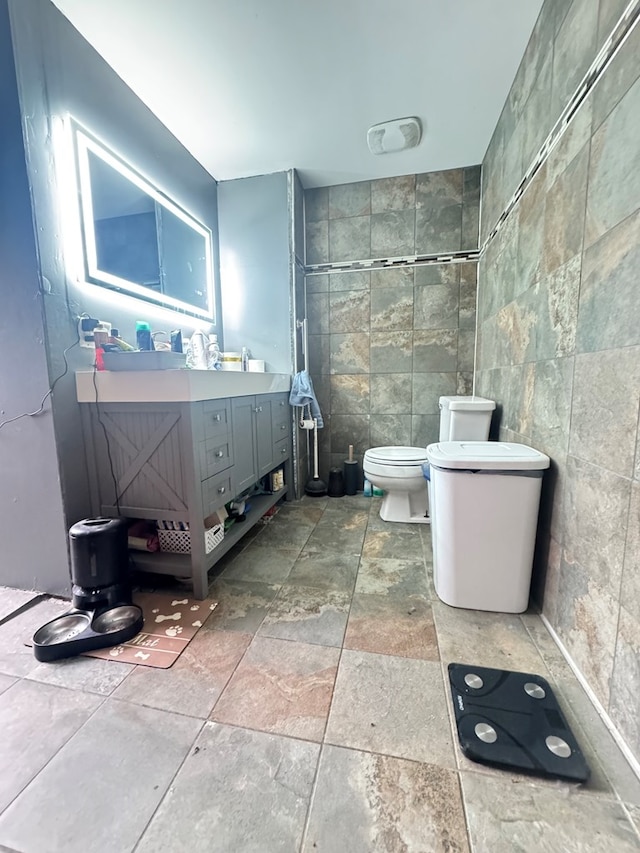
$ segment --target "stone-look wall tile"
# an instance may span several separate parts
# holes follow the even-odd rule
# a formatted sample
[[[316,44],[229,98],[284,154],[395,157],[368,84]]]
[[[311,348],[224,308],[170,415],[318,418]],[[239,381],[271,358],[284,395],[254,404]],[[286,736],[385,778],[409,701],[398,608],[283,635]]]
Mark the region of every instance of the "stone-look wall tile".
[[[371,331],[388,331],[411,330],[413,326],[413,316],[414,308],[413,289],[405,288],[401,290],[377,288],[371,292]]]
[[[322,220],[315,222],[308,222],[306,226],[305,251],[305,258],[306,264],[310,265],[322,263],[326,263],[329,259],[329,232],[327,220]]]
[[[474,203],[478,203],[479,208],[481,181],[481,177],[482,169],[481,165],[467,166],[463,171],[463,205]]]
[[[343,460],[350,444],[353,445],[356,456],[362,456],[368,448],[372,446],[370,442],[370,419],[368,415],[333,415],[331,421],[331,453],[342,453]]]
[[[374,214],[397,210],[415,209],[416,203],[416,175],[408,175],[407,176],[395,177],[376,180],[371,181],[371,212]]]
[[[411,434],[411,446],[424,447],[439,440],[439,415],[432,414],[430,415],[412,415]]]
[[[331,414],[365,414],[369,413],[370,391],[370,381],[368,375],[348,375],[334,375],[330,377],[331,387]]]
[[[532,439],[534,446],[547,454],[552,458],[565,458],[568,450],[573,374],[573,359],[559,359],[537,362],[533,402]]]
[[[532,427],[534,394],[535,384],[535,363],[520,365],[512,365],[504,368],[502,381],[504,392],[502,396],[503,404],[503,421],[501,425],[525,437],[531,436]],[[496,399],[495,395],[489,399]]]
[[[461,237],[461,244],[460,248],[463,250],[469,250],[477,248],[479,244],[479,209],[476,204],[470,205],[465,204],[462,208]]]
[[[414,292],[414,329],[458,329],[459,287],[447,285],[429,285],[431,286],[415,287]]]
[[[602,46],[621,17],[628,4],[628,0],[600,0],[598,20],[598,47]]]
[[[507,354],[506,364],[521,364],[535,359],[538,316],[535,301],[535,291],[531,289],[498,311],[496,328],[498,333],[505,339]]]
[[[491,264],[483,258],[480,262],[479,269],[479,283],[478,298],[479,316],[483,319],[494,314],[503,306],[508,303],[514,298],[516,291],[515,283],[517,276],[517,254],[519,225],[516,217],[512,215],[506,221],[494,240],[495,246],[493,263]]]
[[[415,211],[411,209],[379,213],[371,215],[371,256],[378,258],[400,256],[415,253]]]
[[[330,375],[324,374],[319,375],[312,375],[312,380],[317,400],[325,421],[325,427],[322,431],[322,436],[329,432],[328,426],[326,422],[329,415],[330,417],[331,381]]]
[[[589,187],[587,201],[587,226],[585,232],[585,244],[590,245],[607,231],[638,209],[640,196],[640,148],[638,141],[640,106],[640,77],[592,137],[589,170]]]
[[[414,272],[413,268],[407,267],[397,267],[395,268],[371,270],[371,290],[379,288],[391,288],[396,289],[409,287],[413,287],[414,281]]]
[[[593,96],[593,126],[594,130],[598,128],[602,122],[617,105],[621,99],[638,77],[638,71],[636,58],[640,52],[640,29],[636,26],[597,84]],[[604,6],[613,3],[627,5],[627,0],[607,0],[603,4],[601,0],[601,15]]]
[[[621,593],[621,600],[635,620],[640,621],[640,483],[633,481],[631,488],[631,497],[628,521]]]
[[[371,416],[370,425],[370,436],[371,446],[387,446],[391,445],[404,446],[409,446],[411,439],[411,420],[412,416],[410,414],[400,415],[389,414],[383,415],[377,414]]]
[[[414,373],[412,379],[412,413],[417,414],[439,414],[439,397],[445,395],[454,395],[456,387],[456,373],[437,373]]]
[[[370,367],[369,351],[370,347],[369,333],[359,334],[330,334],[330,373],[335,374],[346,374],[369,373]]]
[[[576,348],[581,352],[640,344],[640,324],[637,317],[638,271],[640,267],[640,211],[625,220],[586,250],[584,257],[578,319]]]
[[[570,451],[572,455],[582,458],[625,477],[632,477],[635,456],[640,395],[640,346],[601,352],[576,355],[571,420]]]
[[[510,136],[505,135],[503,158],[502,183],[502,192],[505,203],[509,201],[519,184],[523,174],[523,145],[525,129],[524,121],[520,119]]]
[[[552,74],[552,52],[550,44],[522,115],[523,129],[522,158],[523,174],[533,161],[547,135],[550,125]]]
[[[551,272],[577,254],[582,248],[587,180],[589,146],[587,144],[565,170],[555,181],[549,189],[546,200],[544,223],[545,250],[544,265],[545,272]]]
[[[518,221],[514,285],[513,293],[516,295],[526,290],[533,284],[537,282],[542,275],[544,234],[544,215],[546,196],[546,176],[547,165],[544,164],[529,185],[521,199],[516,213]]]
[[[329,326],[331,333],[362,332],[368,330],[370,319],[370,302],[369,291],[338,291],[329,293]]]
[[[461,264],[460,277],[459,302],[459,329],[471,329],[475,330],[476,320],[477,274],[478,263]]]
[[[334,273],[326,277],[330,280],[328,288],[331,292],[346,291],[369,290],[371,273],[368,271],[352,271],[354,272]]]
[[[557,34],[554,46],[553,70],[552,109],[554,117],[560,113],[595,57],[599,0],[574,0]]]
[[[604,589],[619,591],[623,565],[625,532],[627,524],[631,482],[588,462],[569,456],[567,462],[567,493],[564,505],[564,560],[571,565],[578,564],[586,570],[590,581]]]
[[[371,374],[370,381],[370,389],[371,395],[370,410],[372,414],[410,414],[412,401],[412,377],[410,373],[394,374],[386,373],[382,374]]]
[[[612,719],[623,735],[627,744],[635,755],[640,754],[640,716],[637,712],[637,696],[640,689],[640,620],[630,614],[624,604],[620,609],[617,639],[612,679],[609,712]]]
[[[473,330],[460,330],[458,333],[458,344],[457,371],[463,371],[472,372],[474,367],[475,341],[475,334]],[[438,368],[443,370],[447,368]]]
[[[431,253],[457,251],[461,250],[462,228],[462,204],[453,205],[431,208],[420,208],[416,211],[415,222],[415,253]]]
[[[315,223],[329,218],[329,191],[327,187],[308,189],[304,194],[305,216],[306,224]]]
[[[462,396],[470,396],[473,392],[473,372],[462,372],[458,371],[457,375],[456,394]]]
[[[581,105],[563,134],[550,153],[546,162],[546,171],[547,185],[551,186],[555,181],[566,169],[590,139],[592,131],[593,97],[588,97]]]
[[[314,334],[319,335],[329,333],[329,298],[328,293],[313,293],[307,295],[307,303],[308,335]]]
[[[538,320],[536,330],[536,357],[541,360],[574,354],[575,348],[582,255],[577,255],[565,264],[559,267],[538,284],[535,291],[538,305]]]
[[[461,269],[463,265],[455,264],[425,264],[416,267],[415,272],[415,286],[434,285],[454,285],[460,283]]]
[[[329,290],[329,276],[326,274],[320,274],[318,275],[309,275],[305,276],[305,286],[307,294],[326,292]]]
[[[555,4],[545,3],[534,26],[531,36],[526,48],[508,97],[508,101],[515,119],[519,119],[523,112],[539,76],[540,70],[547,58],[555,33]]]
[[[329,220],[329,260],[332,262],[368,259],[371,255],[370,226],[370,216],[362,216],[342,219]]]
[[[502,197],[502,182],[504,129],[501,115],[483,160],[482,167],[481,212],[480,219],[481,224],[480,243],[482,245],[493,228],[508,199]]]
[[[440,330],[428,331],[416,330],[413,335],[413,372],[450,372],[460,368],[458,352],[458,335],[463,333],[452,330]],[[466,365],[463,369],[469,369]]]
[[[333,219],[365,216],[371,213],[371,186],[369,181],[332,186],[329,187],[328,218]]]
[[[417,176],[416,185],[416,208],[421,209],[429,209],[447,207],[456,204],[461,204],[463,200],[464,169],[453,169],[436,172],[425,173]]]
[[[309,347],[309,353],[307,361],[307,370],[314,376],[319,373],[329,373],[331,365],[330,360],[329,335],[308,335]]]
[[[412,371],[413,357],[413,334],[407,330],[399,332],[371,332],[370,368],[372,373],[406,373]]]

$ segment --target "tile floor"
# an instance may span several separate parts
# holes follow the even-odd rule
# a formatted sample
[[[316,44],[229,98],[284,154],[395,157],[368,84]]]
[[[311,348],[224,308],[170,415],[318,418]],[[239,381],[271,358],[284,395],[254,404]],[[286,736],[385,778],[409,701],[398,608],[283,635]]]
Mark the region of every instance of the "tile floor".
[[[451,609],[436,599],[431,582],[430,528],[383,524],[377,515],[379,501],[359,497],[287,503],[268,524],[256,528],[212,572],[211,594],[221,603],[171,670],[160,670],[86,658],[39,665],[26,645],[34,629],[67,605],[46,599],[0,627],[0,851],[87,853],[237,851],[328,853],[451,851],[488,853],[640,850],[640,785],[536,615],[510,616]],[[450,660],[535,672],[551,680],[593,770],[585,787],[490,769],[466,760],[455,745],[444,681]]]

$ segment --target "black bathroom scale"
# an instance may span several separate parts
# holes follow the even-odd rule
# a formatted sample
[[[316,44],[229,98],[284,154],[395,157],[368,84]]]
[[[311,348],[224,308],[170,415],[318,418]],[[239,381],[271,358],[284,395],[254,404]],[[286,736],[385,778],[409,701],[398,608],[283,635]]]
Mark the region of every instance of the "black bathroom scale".
[[[459,740],[464,755],[473,761],[550,777],[555,777],[585,783],[591,772],[548,682],[539,675],[487,668],[464,664],[450,663],[448,669],[453,703]]]

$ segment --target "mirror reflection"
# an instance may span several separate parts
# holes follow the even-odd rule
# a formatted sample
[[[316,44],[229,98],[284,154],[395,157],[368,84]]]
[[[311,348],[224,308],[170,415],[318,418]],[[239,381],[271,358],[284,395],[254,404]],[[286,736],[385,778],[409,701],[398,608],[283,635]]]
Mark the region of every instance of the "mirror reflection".
[[[144,179],[103,145],[79,128],[75,128],[75,135],[85,255],[85,272],[91,282],[135,295],[141,298],[198,316],[214,320],[213,276],[211,232]]]

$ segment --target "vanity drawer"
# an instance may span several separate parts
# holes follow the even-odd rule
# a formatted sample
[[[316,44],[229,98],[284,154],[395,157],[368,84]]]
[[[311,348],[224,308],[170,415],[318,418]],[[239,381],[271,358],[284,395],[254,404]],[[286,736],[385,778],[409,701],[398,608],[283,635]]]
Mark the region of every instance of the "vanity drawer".
[[[291,423],[292,415],[291,408],[288,402],[288,394],[278,394],[272,396],[275,398],[272,402],[271,414],[272,420],[273,443],[277,442],[291,434]]]
[[[207,439],[199,443],[200,475],[200,479],[204,480],[224,470],[233,464],[233,451],[232,436],[228,435],[223,437]]]
[[[208,439],[226,435],[231,431],[230,403],[228,399],[212,400],[203,402],[203,428],[204,438]]]
[[[232,469],[226,471],[208,478],[202,482],[202,495],[204,516],[206,517],[229,501],[233,498],[231,481]]]
[[[273,460],[275,466],[289,457],[291,452],[291,448],[290,439],[287,437],[278,442],[274,443],[274,447]]]

